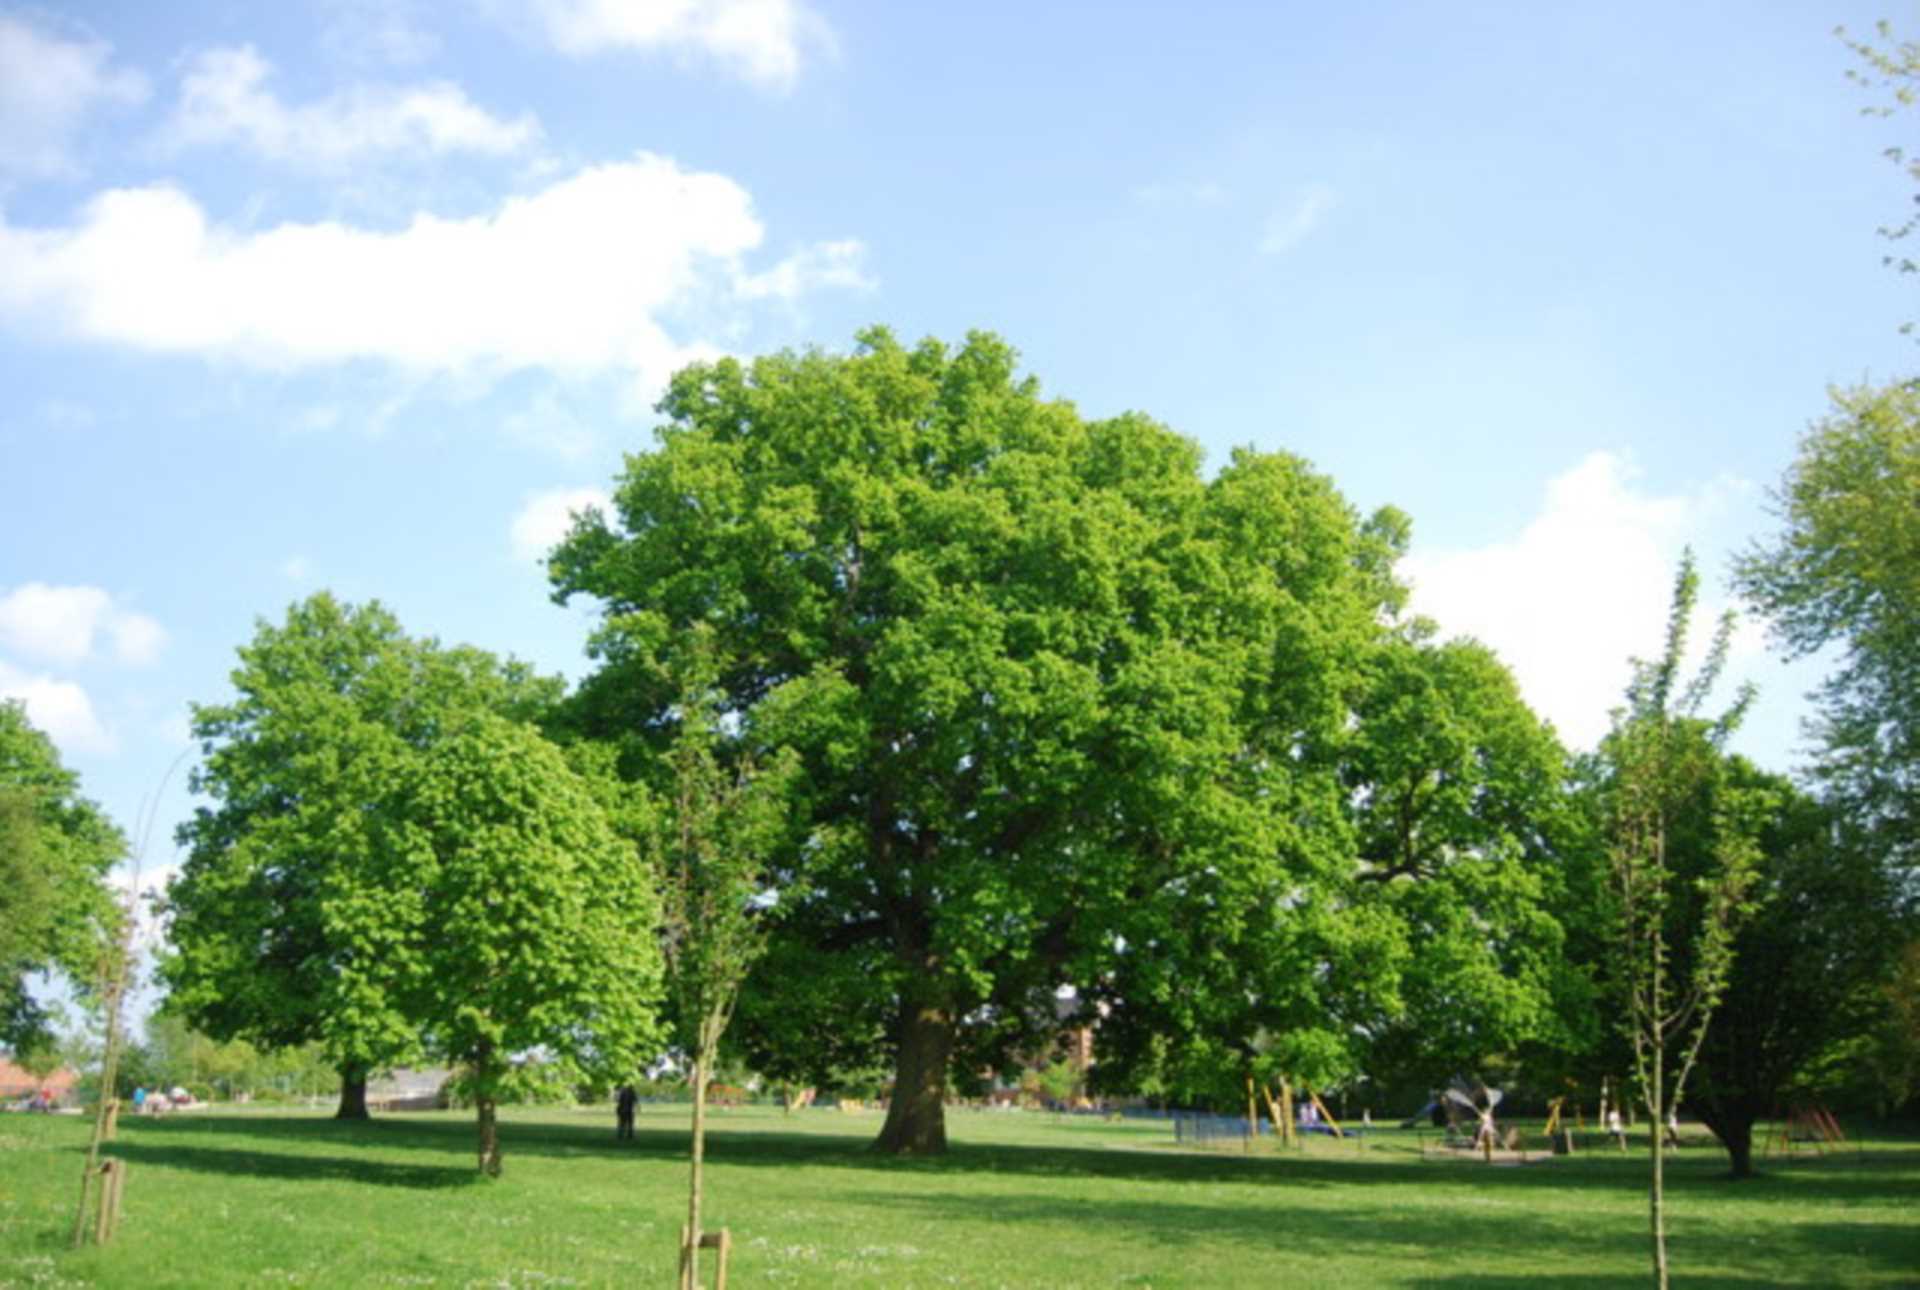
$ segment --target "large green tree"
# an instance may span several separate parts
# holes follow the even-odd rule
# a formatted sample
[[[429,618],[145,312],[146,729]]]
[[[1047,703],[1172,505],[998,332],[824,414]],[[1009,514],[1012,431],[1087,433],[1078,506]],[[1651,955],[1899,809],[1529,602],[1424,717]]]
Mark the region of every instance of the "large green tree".
[[[1736,582],[1752,604],[1769,619],[1776,637],[1797,657],[1830,647],[1838,651],[1837,668],[1817,692],[1818,713],[1811,726],[1823,749],[1810,771],[1856,822],[1873,830],[1882,849],[1896,862],[1920,863],[1920,594],[1920,384],[1900,383],[1836,392],[1834,413],[1810,429],[1774,498],[1784,528],[1771,541],[1757,542],[1735,562]]]
[[[1841,1045],[1870,1037],[1887,1013],[1882,987],[1906,931],[1895,885],[1865,836],[1782,777],[1762,772],[1740,758],[1730,758],[1712,780],[1699,786],[1691,827],[1676,831],[1671,852],[1677,873],[1696,879],[1711,869],[1711,841],[1697,826],[1717,815],[1714,798],[1730,794],[1764,798],[1751,911],[1734,938],[1734,962],[1724,995],[1708,1026],[1689,1105],[1727,1149],[1735,1178],[1751,1175],[1753,1124],[1780,1112],[1796,1082],[1811,1075],[1814,1062]]]
[[[1558,915],[1567,908],[1571,838],[1566,756],[1552,730],[1526,706],[1510,673],[1491,651],[1470,639],[1431,643],[1417,627],[1373,654],[1341,761],[1354,813],[1358,859],[1355,900],[1377,908],[1402,929],[1409,956],[1401,972],[1400,1015],[1366,1019],[1380,1050],[1401,1049],[1433,1082],[1524,1046],[1572,1044],[1586,1000],[1586,981],[1564,956],[1565,937]]]
[[[29,991],[29,979],[46,972],[63,971],[83,992],[95,985],[104,953],[117,933],[119,914],[106,881],[111,867],[126,853],[125,839],[95,804],[78,794],[78,777],[63,765],[51,740],[31,724],[20,702],[0,699],[0,1043],[16,1051],[45,1047],[51,1040],[46,1014]]]
[[[370,878],[372,808],[421,753],[478,711],[525,720],[551,707],[560,685],[477,650],[411,639],[377,602],[355,607],[322,592],[290,608],[283,624],[261,622],[231,676],[235,694],[228,703],[195,706],[193,729],[205,755],[192,786],[211,800],[178,830],[187,858],[166,896],[170,949],[159,964],[171,1008],[215,1039],[245,1039],[267,1050],[320,1042],[342,1074],[341,1116],[364,1117],[367,1074],[419,1052],[421,1032],[397,995],[376,986],[366,970],[391,949],[364,912],[397,898]]]
[[[1569,840],[1566,762],[1553,732],[1526,707],[1510,674],[1491,652],[1473,641],[1433,642],[1430,625],[1414,619],[1385,634],[1359,655],[1342,736],[1317,752],[1337,776],[1343,812],[1317,829],[1328,846],[1326,867],[1309,886],[1276,869],[1271,887],[1242,893],[1248,905],[1234,927],[1181,915],[1155,931],[1148,953],[1130,954],[1092,990],[1100,1037],[1099,1081],[1120,1090],[1152,1077],[1178,1097],[1238,1101],[1249,1073],[1287,1083],[1381,1074],[1433,1083],[1527,1045],[1565,1047],[1589,1007],[1585,976],[1565,961],[1558,909],[1565,905]]]
[[[427,1052],[455,1064],[476,1109],[479,1169],[492,1176],[502,1171],[496,1105],[523,1086],[572,1087],[624,1078],[659,1051],[655,1022],[661,986],[660,911],[653,875],[636,848],[621,840],[587,784],[569,768],[563,754],[531,727],[480,711],[466,715],[429,748],[400,765],[372,806],[370,857],[355,873],[333,870],[322,883],[327,930],[335,943],[378,947],[378,952],[347,957],[338,968],[344,994],[383,1000],[422,1036]]]
[[[725,707],[760,745],[792,747],[803,760],[808,838],[775,864],[770,953],[748,984],[741,1024],[776,999],[819,1019],[815,1032],[877,1037],[894,1058],[896,1083],[877,1147],[904,1153],[942,1150],[949,1070],[977,1068],[1053,1030],[1060,984],[1094,985],[1119,965],[1215,945],[1272,916],[1277,890],[1313,893],[1351,861],[1342,833],[1342,785],[1319,750],[1342,734],[1349,677],[1391,598],[1391,543],[1361,523],[1329,483],[1292,456],[1241,451],[1208,481],[1195,445],[1137,414],[1090,422],[1015,374],[1015,354],[991,335],[907,348],[877,328],[848,357],[808,352],[692,366],[670,382],[657,448],[630,456],[609,515],[584,518],[550,563],[558,598],[593,595],[604,610],[579,708],[586,728],[607,735],[656,729],[674,699],[658,665],[696,623],[713,630]]]

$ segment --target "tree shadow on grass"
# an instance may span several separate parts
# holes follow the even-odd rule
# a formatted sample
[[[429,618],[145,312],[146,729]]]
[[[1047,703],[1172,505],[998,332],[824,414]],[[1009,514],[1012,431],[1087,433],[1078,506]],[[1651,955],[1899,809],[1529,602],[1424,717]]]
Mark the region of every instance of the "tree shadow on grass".
[[[444,1189],[474,1185],[480,1176],[473,1166],[411,1164],[354,1156],[250,1150],[181,1137],[157,1137],[142,1141],[116,1140],[107,1152],[130,1163],[201,1173],[308,1181],[326,1180],[375,1186],[420,1189]]]
[[[957,1142],[940,1158],[900,1158],[875,1154],[862,1138],[770,1127],[763,1120],[732,1126],[723,1121],[709,1130],[706,1156],[716,1166],[744,1168],[842,1168],[887,1177],[993,1175],[1041,1179],[1082,1178],[1173,1183],[1228,1183],[1290,1189],[1414,1184],[1471,1185],[1481,1193],[1520,1199],[1536,1191],[1642,1192],[1648,1183],[1645,1156],[1586,1155],[1514,1168],[1402,1156],[1392,1159],[1161,1151],[1152,1146],[1099,1146]],[[198,1115],[139,1122],[121,1141],[159,1148],[178,1144],[217,1158],[233,1138],[252,1138],[262,1150],[239,1154],[297,1160],[316,1151],[425,1151],[467,1160],[473,1151],[474,1125],[466,1118],[384,1116],[365,1122],[326,1118]],[[1784,1166],[1736,1183],[1727,1177],[1722,1156],[1684,1153],[1669,1163],[1669,1190],[1682,1205],[1687,1195],[1736,1190],[1740,1202],[1787,1206],[1886,1201],[1906,1193],[1920,1204],[1920,1153],[1880,1155],[1860,1167],[1804,1169]],[[685,1162],[690,1140],[686,1127],[638,1127],[633,1142],[618,1142],[608,1126],[508,1119],[501,1123],[505,1157],[618,1159]],[[470,1167],[448,1168],[465,1176]]]
[[[1746,1236],[1718,1236],[1708,1233],[1669,1237],[1669,1255],[1674,1281],[1724,1290],[1773,1290],[1777,1287],[1803,1286],[1820,1288],[1857,1284],[1920,1287],[1920,1226],[1895,1223],[1813,1223],[1785,1225],[1768,1234],[1764,1256],[1756,1258]],[[1416,1290],[1536,1290],[1547,1281],[1556,1286],[1589,1283],[1525,1274],[1492,1275],[1470,1272],[1424,1277],[1402,1283]],[[1651,1257],[1642,1232],[1642,1269],[1633,1276],[1592,1281],[1594,1285],[1643,1284],[1651,1278]],[[1787,1280],[1777,1268],[1790,1262],[1795,1267],[1817,1266],[1823,1270],[1797,1280]],[[1732,1265],[1750,1266],[1763,1261],[1770,1270],[1763,1274],[1725,1270]],[[1620,1248],[1616,1243],[1607,1248],[1616,1257]]]
[[[1642,1285],[1649,1273],[1591,1272],[1595,1268],[1617,1269],[1639,1257],[1644,1241],[1623,1242],[1617,1225],[1591,1226],[1574,1213],[1544,1217],[1513,1206],[1501,1212],[1364,1207],[1341,1211],[1316,1210],[1306,1222],[1264,1200],[1244,1204],[1212,1197],[1200,1203],[1172,1197],[1109,1199],[1054,1195],[1017,1186],[987,1194],[918,1194],[879,1190],[849,1195],[846,1200],[873,1211],[901,1213],[919,1222],[954,1221],[998,1230],[1031,1226],[1076,1228],[1108,1241],[1127,1233],[1147,1240],[1156,1250],[1230,1246],[1289,1269],[1337,1267],[1360,1252],[1391,1258],[1397,1254],[1444,1268],[1460,1268],[1409,1281],[1393,1276],[1392,1284],[1457,1289]],[[1777,1266],[1823,1265],[1832,1271],[1797,1284],[1829,1286],[1887,1270],[1896,1274],[1920,1265],[1920,1227],[1890,1223],[1810,1224],[1783,1226],[1770,1234],[1765,1250],[1755,1250],[1748,1229],[1722,1232],[1703,1227],[1669,1240],[1675,1268],[1689,1284],[1710,1284],[1730,1290],[1758,1290],[1785,1285]],[[1501,1273],[1515,1264],[1541,1267],[1532,1273]],[[1277,1282],[1292,1275],[1276,1265]]]
[[[1445,1276],[1418,1278],[1394,1283],[1409,1290],[1542,1290],[1542,1286],[1609,1288],[1646,1285],[1652,1278],[1650,1255],[1647,1269],[1632,1275],[1583,1278],[1568,1278],[1543,1274],[1522,1274],[1500,1275],[1477,1271]],[[1776,1275],[1761,1276],[1724,1273],[1683,1261],[1675,1261],[1670,1268],[1673,1278],[1689,1286],[1705,1285],[1720,1290],[1775,1290],[1798,1285],[1827,1290],[1836,1283],[1824,1278],[1803,1282],[1783,1281]]]

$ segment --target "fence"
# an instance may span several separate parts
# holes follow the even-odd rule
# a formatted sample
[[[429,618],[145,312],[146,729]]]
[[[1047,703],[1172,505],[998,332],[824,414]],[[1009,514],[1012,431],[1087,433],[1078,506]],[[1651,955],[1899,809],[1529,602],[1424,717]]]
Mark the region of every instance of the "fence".
[[[1177,1144],[1205,1145],[1222,1142],[1244,1142],[1249,1136],[1249,1121],[1243,1117],[1214,1114],[1190,1113],[1174,1113],[1171,1117],[1174,1123]],[[1252,1123],[1253,1132],[1260,1134],[1270,1132],[1270,1126],[1257,1120]]]

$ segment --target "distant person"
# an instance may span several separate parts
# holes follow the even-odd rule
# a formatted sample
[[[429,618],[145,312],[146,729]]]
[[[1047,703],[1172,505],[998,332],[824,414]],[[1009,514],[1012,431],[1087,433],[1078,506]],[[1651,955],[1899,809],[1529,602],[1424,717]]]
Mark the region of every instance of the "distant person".
[[[617,1129],[617,1140],[631,1140],[634,1136],[634,1120],[637,1101],[636,1090],[630,1085],[624,1085],[619,1089],[616,1099]]]
[[[136,1115],[144,1112],[147,1099],[147,1092],[143,1086],[136,1086],[132,1096],[132,1104]]]
[[[1619,1110],[1614,1108],[1609,1110],[1607,1118],[1607,1131],[1615,1140],[1621,1151],[1625,1151],[1627,1147],[1626,1135]]]

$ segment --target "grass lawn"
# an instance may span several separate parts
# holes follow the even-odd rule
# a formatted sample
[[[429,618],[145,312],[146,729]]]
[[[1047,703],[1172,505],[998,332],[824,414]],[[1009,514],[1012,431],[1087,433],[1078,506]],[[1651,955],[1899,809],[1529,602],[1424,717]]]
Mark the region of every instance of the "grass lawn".
[[[1645,1156],[1599,1149],[1533,1166],[1504,1168],[1421,1158],[1413,1133],[1378,1132],[1365,1150],[1322,1139],[1289,1154],[1176,1150],[1169,1124],[956,1110],[949,1118],[954,1150],[940,1161],[891,1161],[866,1154],[878,1114],[750,1109],[720,1112],[709,1138],[708,1224],[733,1230],[732,1285],[846,1287],[1621,1286],[1647,1280]],[[89,1123],[77,1117],[0,1116],[0,1286],[670,1286],[686,1187],[686,1108],[646,1107],[635,1143],[614,1142],[611,1110],[509,1110],[504,1128],[506,1176],[491,1183],[475,1177],[471,1117],[453,1113],[397,1115],[346,1126],[314,1113],[207,1111],[125,1122],[111,1152],[129,1164],[122,1234],[109,1248],[66,1251]],[[1670,1166],[1671,1245],[1677,1284],[1709,1286],[1920,1286],[1920,1141],[1877,1138],[1846,1154],[1763,1161],[1764,1178],[1731,1184],[1717,1148],[1690,1146]]]

